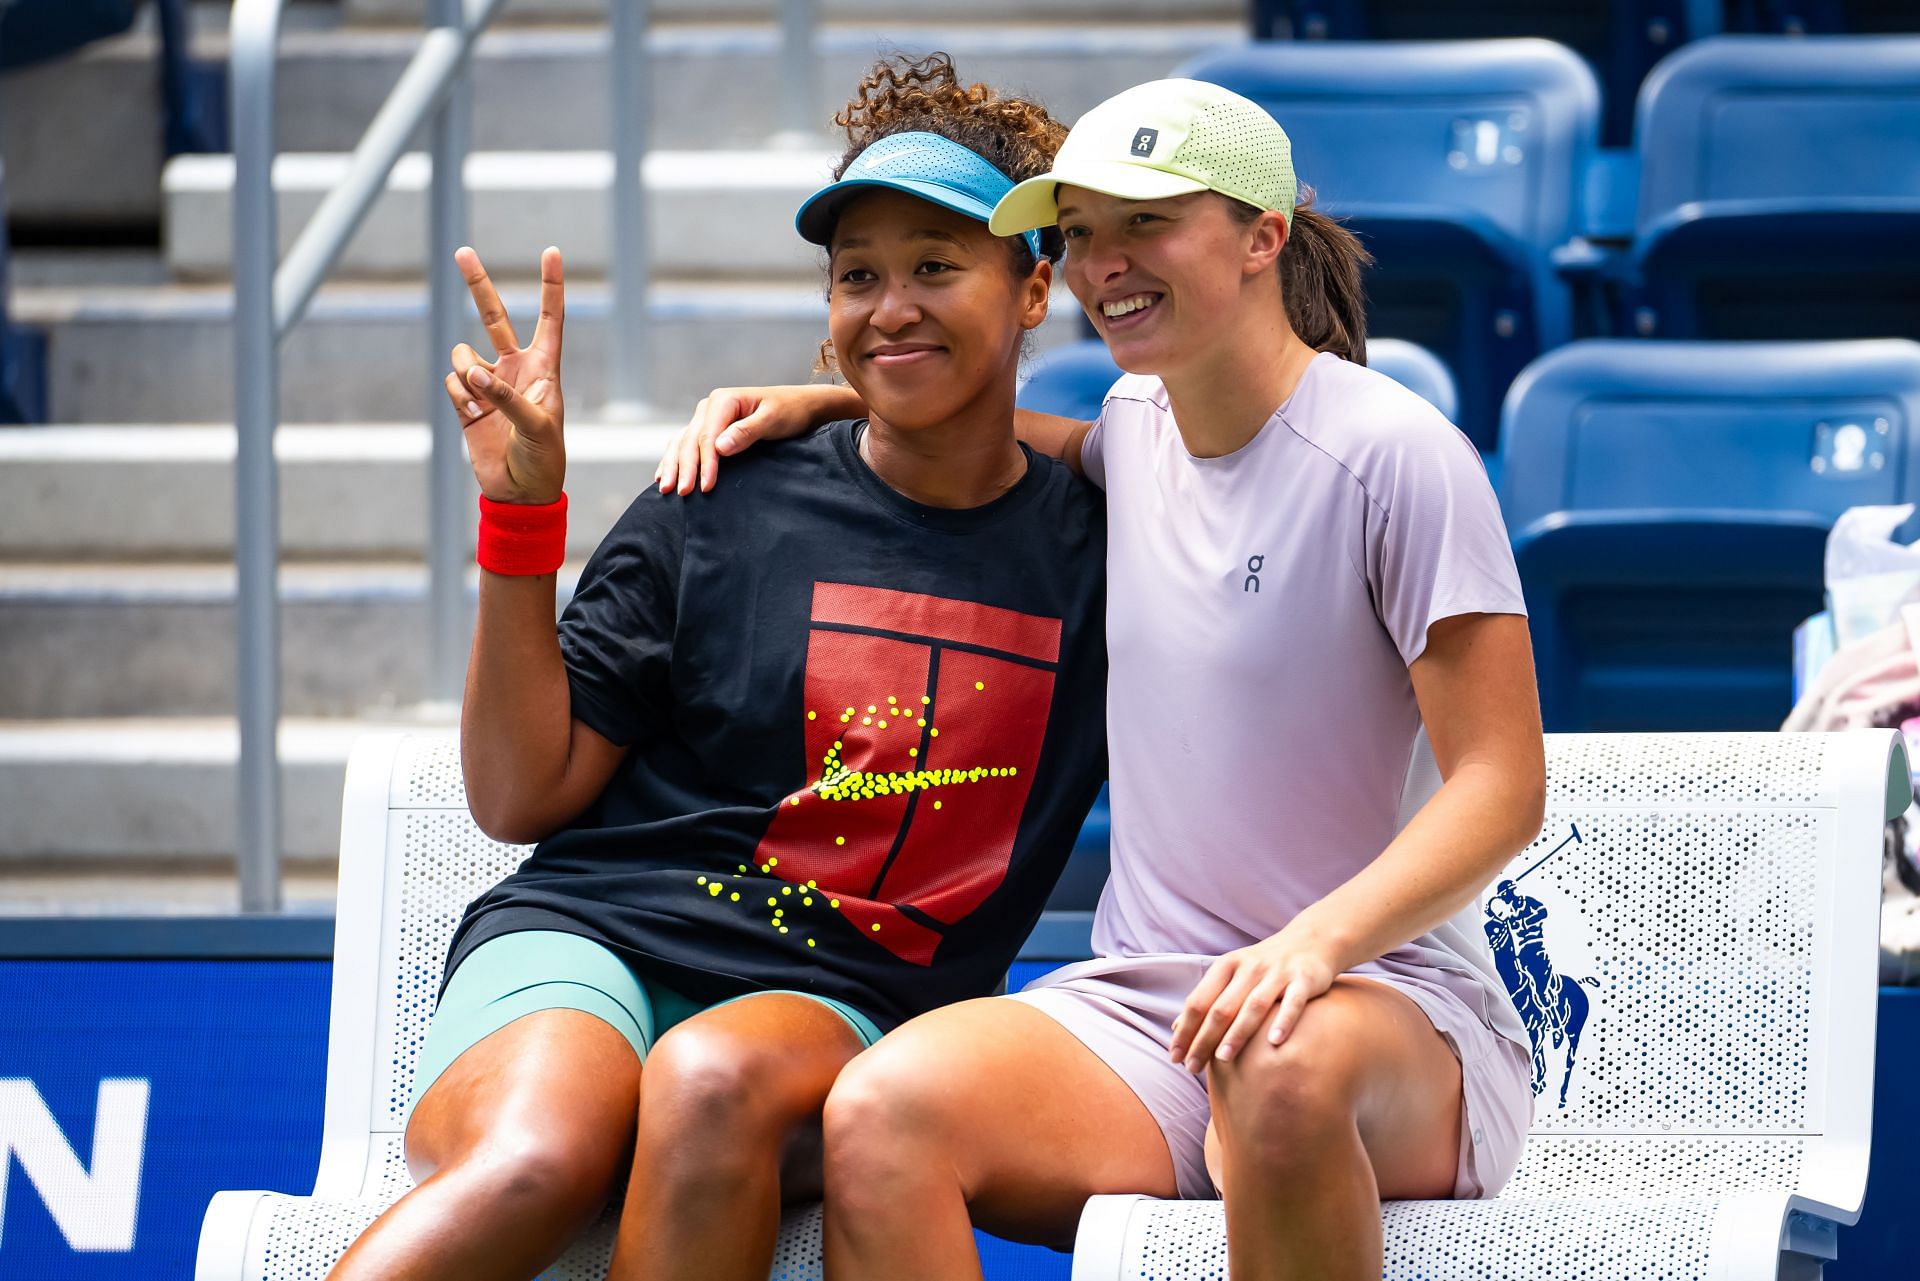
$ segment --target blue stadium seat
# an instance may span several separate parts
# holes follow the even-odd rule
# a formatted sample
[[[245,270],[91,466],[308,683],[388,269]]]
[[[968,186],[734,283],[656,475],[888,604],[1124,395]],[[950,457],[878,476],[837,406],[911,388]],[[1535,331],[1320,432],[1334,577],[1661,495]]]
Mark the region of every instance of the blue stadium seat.
[[[1050,911],[1093,911],[1110,871],[1110,841],[1111,819],[1108,789],[1103,786],[1077,837],[1066,867],[1049,896],[1046,907]]]
[[[1603,82],[1603,143],[1621,147],[1629,143],[1634,99],[1641,82],[1658,60],[1689,40],[1719,32],[1723,22],[1720,0],[1562,0],[1544,4],[1539,0],[1482,0],[1474,4],[1436,3],[1431,0],[1255,0],[1255,36],[1312,40],[1402,40],[1481,39],[1524,36],[1541,37],[1568,46],[1588,61]]]
[[[1077,419],[1096,418],[1106,392],[1121,374],[1101,340],[1091,340],[1056,349],[1036,358],[1031,375],[1019,393],[1018,402],[1023,408]],[[1369,339],[1367,364],[1419,394],[1453,421],[1459,400],[1451,376],[1443,363],[1432,353],[1412,343],[1394,339]]]
[[[1687,338],[1801,338],[1920,337],[1920,66],[1920,37],[1818,37],[1799,40],[1727,35],[1695,43],[1660,64],[1642,91],[1636,126],[1641,173],[1625,331],[1647,336]]]
[[[1920,344],[1896,339],[1845,343],[1695,343],[1600,340],[1575,343],[1536,362],[1516,381],[1506,404],[1499,486],[1529,607],[1546,724],[1553,731],[1776,729],[1791,704],[1791,634],[1796,623],[1822,606],[1824,539],[1835,518],[1849,506],[1910,501],[1920,496]]]
[[[140,0],[13,0],[0,6],[0,69],[13,69],[63,56],[91,42],[123,33],[132,26]]]
[[[1032,360],[1028,378],[1018,391],[1017,402],[1021,408],[1078,420],[1090,420],[1098,416],[1106,393],[1121,373],[1111,358],[1103,341],[1092,338],[1046,352]]]
[[[1268,108],[1290,133],[1296,172],[1324,210],[1347,219],[1378,260],[1369,276],[1370,328],[1425,345],[1447,363],[1460,387],[1459,425],[1485,450],[1493,444],[1502,392],[1526,362],[1572,337],[1569,292],[1549,257],[1579,229],[1584,178],[1598,145],[1599,91],[1592,72],[1576,54],[1547,40],[1418,42],[1266,43],[1203,55],[1178,73],[1229,87]]]

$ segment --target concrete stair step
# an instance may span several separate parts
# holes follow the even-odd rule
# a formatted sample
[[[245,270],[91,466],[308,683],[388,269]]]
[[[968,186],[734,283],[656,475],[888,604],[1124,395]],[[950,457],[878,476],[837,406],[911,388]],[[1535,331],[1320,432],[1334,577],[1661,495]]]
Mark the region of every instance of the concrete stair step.
[[[141,899],[199,880],[203,897],[228,884],[235,843],[238,731],[232,720],[209,718],[151,719],[0,722],[0,913],[116,893],[108,882],[128,878],[158,882],[136,892]],[[287,719],[280,729],[283,848],[301,879],[325,884],[336,856],[345,766],[353,742],[365,733],[398,725],[452,724],[455,714],[450,708],[438,717],[355,720]]]
[[[820,27],[816,103],[803,122],[786,121],[779,86],[779,28],[768,22],[656,23],[649,36],[650,137],[661,149],[758,148],[777,133],[797,127],[823,134],[866,68],[883,52],[947,50],[967,78],[1035,93],[1066,121],[1122,87],[1161,76],[1204,49],[1244,39],[1244,18],[1239,5],[1171,6],[1140,0],[980,0],[947,9],[946,20],[929,20],[928,8],[896,1],[890,9]],[[161,216],[160,155],[155,123],[158,82],[152,37],[131,36],[93,46],[74,58],[8,74],[6,113],[0,123],[11,217],[21,224],[152,222]],[[502,151],[607,149],[611,144],[604,3],[580,0],[590,26],[500,28],[483,37],[475,50],[472,137],[475,148]],[[279,145],[288,152],[351,151],[419,43],[417,27],[288,30],[282,38],[276,128]],[[213,31],[195,42],[196,54],[215,63],[226,59],[225,35]],[[680,1],[705,17],[703,0]]]
[[[227,286],[173,284],[162,286],[25,286],[11,290],[12,323],[37,327],[46,334],[50,420],[65,423],[217,423],[233,421],[232,292]],[[715,387],[808,381],[826,328],[824,281],[661,281],[652,289],[643,348],[625,358],[639,362],[643,396],[655,421],[683,421],[697,400]],[[447,353],[428,349],[426,292],[421,284],[364,282],[327,285],[281,348],[280,404],[283,421],[306,423],[390,422],[418,415],[443,398]],[[568,407],[580,421],[590,421],[607,402],[609,292],[604,282],[572,282],[567,289],[565,384]],[[1035,332],[1038,351],[1075,341],[1077,307],[1063,285],[1055,286],[1054,321]],[[526,340],[537,311],[537,283],[503,281],[500,296]],[[468,303],[466,340],[485,353],[485,337]]]
[[[14,324],[39,327],[47,336],[50,419],[73,423],[232,422],[233,415],[232,293],[226,286],[159,286],[16,287],[9,309]],[[442,392],[446,353],[428,349],[426,294],[423,285],[336,284],[321,289],[306,317],[282,344],[280,402],[283,419],[296,422],[381,422],[421,415]],[[665,417],[682,413],[714,386],[806,380],[826,328],[822,285],[794,281],[665,283],[653,289],[644,349],[629,356],[641,363],[646,397]],[[569,286],[565,380],[568,404],[584,413],[606,402],[608,292],[604,284],[576,282]],[[537,285],[507,283],[500,291],[511,316],[528,326],[537,311]],[[469,306],[467,340],[490,351]]]
[[[152,918],[212,917],[224,920],[233,916],[241,899],[233,857],[111,857],[15,859],[0,853],[0,937],[18,944],[23,933],[49,918],[100,917],[138,918],[144,925],[167,925]],[[328,937],[337,894],[337,858],[301,858],[283,862],[282,892],[285,911],[298,916],[320,918],[315,925]]]
[[[650,152],[644,166],[651,262],[662,275],[822,281],[822,252],[793,233],[793,216],[805,198],[830,178],[835,154],[822,151],[724,152]],[[469,238],[498,277],[537,278],[539,254],[550,243],[564,250],[570,275],[591,278],[608,272],[614,159],[608,152],[488,152],[469,155],[463,170],[469,198]],[[164,175],[164,254],[169,271],[180,280],[223,280],[231,276],[234,164],[232,156],[180,156],[169,162]],[[421,277],[425,269],[427,201],[432,165],[428,153],[404,156],[335,269],[335,278]],[[279,156],[274,168],[279,252],[284,256],[321,202],[346,174],[351,157],[344,153],[296,153]]]
[[[0,561],[80,561],[227,560],[233,556],[233,467],[236,437],[231,427],[191,425],[0,428]],[[429,432],[422,423],[339,426],[283,425],[275,438],[279,466],[282,554],[288,561],[363,558],[418,559],[426,555]],[[576,423],[568,428],[569,556],[586,557],[652,476],[653,466],[680,423],[615,426]]]
[[[38,562],[0,565],[0,701],[0,720],[233,714],[234,703],[235,573],[231,564],[98,564]],[[359,716],[415,706],[426,697],[429,650],[426,567],[407,562],[336,562],[283,565],[280,576],[281,686],[284,714],[292,716]],[[560,571],[560,600],[568,600],[581,565],[573,560]],[[467,575],[468,610],[475,598],[477,570]]]

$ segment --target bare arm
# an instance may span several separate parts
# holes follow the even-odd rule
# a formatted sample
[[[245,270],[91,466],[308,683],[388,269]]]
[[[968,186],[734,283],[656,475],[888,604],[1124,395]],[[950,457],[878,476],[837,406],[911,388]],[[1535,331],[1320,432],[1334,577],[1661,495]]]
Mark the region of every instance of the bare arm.
[[[853,388],[838,384],[718,388],[700,401],[688,425],[669,444],[654,476],[661,492],[710,492],[717,480],[720,458],[740,453],[756,441],[792,438],[825,423],[864,416],[867,408]],[[1081,445],[1092,423],[1017,408],[1014,414],[1015,436],[1038,452],[1062,460],[1077,473],[1082,472]]]
[[[534,842],[557,830],[589,805],[602,791],[626,752],[571,716],[571,693],[555,627],[556,575],[508,576],[482,570],[477,624],[461,715],[462,765],[470,809],[480,829],[498,841]],[[498,357],[489,363],[464,343],[454,349],[446,387],[464,431],[481,491],[495,502],[541,505],[559,500],[565,473],[560,357],[564,310],[562,264],[558,250],[548,249],[542,257],[541,316],[531,343],[523,350],[477,254],[465,248],[456,255]]]
[[[1016,437],[1038,452],[1063,461],[1077,474],[1084,474],[1081,455],[1082,445],[1094,423],[1017,408],[1013,417]]]
[[[1545,773],[1542,731],[1526,619],[1513,615],[1471,614],[1444,619],[1429,629],[1426,649],[1408,670],[1444,785],[1382,853],[1348,881],[1305,910],[1273,937],[1220,959],[1189,998],[1174,1029],[1173,1054],[1195,1071],[1216,1055],[1229,1060],[1265,1026],[1273,1044],[1285,1039],[1309,1001],[1327,991],[1335,977],[1436,928],[1474,900],[1512,856],[1538,834],[1544,810]]]
[[[1511,858],[1539,833],[1544,811],[1545,779],[1543,740],[1526,619],[1515,615],[1468,615],[1442,620],[1429,630],[1427,648],[1408,670],[1444,785],[1376,859],[1351,880],[1302,914],[1313,936],[1325,939],[1341,972],[1426,933],[1473,902]]]
[[[471,809],[480,828],[495,840],[528,844],[551,834],[583,811],[603,790],[627,752],[571,716],[571,696],[555,626],[556,576],[504,576],[482,571],[478,617],[461,716],[462,763]]]

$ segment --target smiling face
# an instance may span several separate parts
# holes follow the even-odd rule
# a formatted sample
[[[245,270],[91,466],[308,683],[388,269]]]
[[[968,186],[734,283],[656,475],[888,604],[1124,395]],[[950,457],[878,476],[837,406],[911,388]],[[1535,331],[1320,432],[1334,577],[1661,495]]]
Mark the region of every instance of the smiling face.
[[[1246,323],[1249,308],[1279,309],[1274,265],[1285,239],[1285,220],[1277,213],[1263,213],[1249,224],[1234,217],[1226,198],[1208,191],[1146,202],[1125,200],[1078,187],[1064,186],[1059,190],[1059,226],[1066,242],[1064,277],[1122,370],[1165,377],[1192,366],[1257,328]]]
[[[893,428],[910,431],[957,421],[971,408],[1003,399],[1010,413],[1022,335],[1045,318],[1052,267],[1043,262],[1024,278],[1016,274],[1008,242],[991,234],[982,222],[895,190],[877,189],[852,201],[837,220],[830,248],[829,330],[840,371],[877,417]]]

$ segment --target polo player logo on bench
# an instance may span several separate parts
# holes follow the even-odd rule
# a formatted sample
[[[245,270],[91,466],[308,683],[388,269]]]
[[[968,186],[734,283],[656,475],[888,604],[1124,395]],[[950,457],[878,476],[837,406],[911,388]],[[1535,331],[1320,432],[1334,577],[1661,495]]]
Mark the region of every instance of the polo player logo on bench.
[[[1546,949],[1544,933],[1548,912],[1543,902],[1520,891],[1517,883],[1581,837],[1575,824],[1569,837],[1519,876],[1501,881],[1486,906],[1485,928],[1496,965],[1528,1033],[1532,1050],[1532,1091],[1537,1097],[1546,1089],[1546,1052],[1549,1042],[1555,1051],[1565,1046],[1565,1063],[1557,1105],[1564,1110],[1582,1032],[1590,1014],[1590,999],[1583,986],[1598,988],[1599,982],[1591,977],[1572,979],[1560,975]]]

